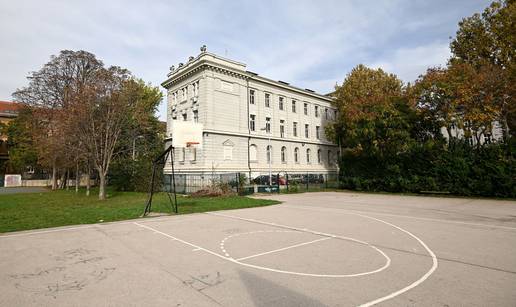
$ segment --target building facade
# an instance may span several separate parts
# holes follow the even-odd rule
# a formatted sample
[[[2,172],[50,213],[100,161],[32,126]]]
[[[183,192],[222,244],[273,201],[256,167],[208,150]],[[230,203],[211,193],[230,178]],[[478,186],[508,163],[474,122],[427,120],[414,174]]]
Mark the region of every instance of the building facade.
[[[175,150],[175,168],[178,173],[218,173],[241,172],[248,173],[251,179],[262,174],[274,173],[316,173],[323,174],[337,171],[338,147],[325,137],[325,126],[335,118],[337,110],[331,105],[332,99],[308,89],[301,89],[282,81],[275,81],[246,70],[246,65],[208,52],[204,46],[197,57],[190,57],[187,63],[180,63],[178,68],[172,67],[167,79],[162,84],[167,90],[167,136],[171,137],[171,120],[195,121],[203,124],[203,140],[202,149],[188,148],[179,148]],[[169,165],[165,167],[165,173],[170,173],[171,169]]]

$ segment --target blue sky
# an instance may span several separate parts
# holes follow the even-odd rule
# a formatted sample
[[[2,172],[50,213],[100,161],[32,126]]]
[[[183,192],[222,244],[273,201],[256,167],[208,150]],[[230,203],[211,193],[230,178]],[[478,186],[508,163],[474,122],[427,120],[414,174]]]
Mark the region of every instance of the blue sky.
[[[170,66],[187,60],[188,56],[198,54],[200,45],[206,44],[209,51],[246,63],[249,70],[270,78],[289,82],[294,85],[324,93],[330,92],[336,82],[341,83],[352,68],[361,63],[373,67],[379,67],[396,74],[406,82],[413,81],[430,66],[443,65],[449,56],[449,37],[455,34],[458,22],[464,17],[481,12],[491,1],[471,0],[444,1],[440,0],[338,1],[173,1],[109,0],[99,1],[15,0],[0,0],[0,100],[10,100],[12,91],[27,84],[26,77],[30,71],[37,70],[61,49],[86,50],[95,54],[108,65],[118,65],[129,69],[137,76],[156,86],[164,80]],[[159,110],[161,119],[165,119],[165,107],[163,102]]]

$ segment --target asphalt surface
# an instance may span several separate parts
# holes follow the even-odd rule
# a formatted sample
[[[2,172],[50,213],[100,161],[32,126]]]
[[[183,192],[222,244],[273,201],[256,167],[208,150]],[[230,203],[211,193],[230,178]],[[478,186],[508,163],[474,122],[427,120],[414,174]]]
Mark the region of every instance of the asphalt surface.
[[[284,202],[275,206],[179,216],[150,218],[112,223],[57,228],[0,235],[0,306],[311,306],[416,306],[516,306],[516,202],[457,198],[441,198],[329,192],[270,196]]]
[[[47,192],[50,190],[44,187],[0,187],[0,195],[5,194],[11,194],[30,193],[36,193]]]

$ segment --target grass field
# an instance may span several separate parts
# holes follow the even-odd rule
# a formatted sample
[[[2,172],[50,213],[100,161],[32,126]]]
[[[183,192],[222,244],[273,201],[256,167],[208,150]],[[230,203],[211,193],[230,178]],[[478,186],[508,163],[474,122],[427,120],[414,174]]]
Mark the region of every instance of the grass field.
[[[0,232],[7,232],[79,224],[88,224],[137,218],[142,214],[147,198],[147,193],[108,191],[108,199],[104,201],[98,201],[96,191],[93,190],[91,196],[85,196],[84,190],[77,194],[73,191],[57,191],[40,193],[0,195]],[[178,196],[179,214],[263,206],[277,204],[278,201],[257,199],[237,196],[210,198],[193,198]],[[154,195],[153,212],[164,212],[168,213],[172,211],[166,193],[159,193]]]

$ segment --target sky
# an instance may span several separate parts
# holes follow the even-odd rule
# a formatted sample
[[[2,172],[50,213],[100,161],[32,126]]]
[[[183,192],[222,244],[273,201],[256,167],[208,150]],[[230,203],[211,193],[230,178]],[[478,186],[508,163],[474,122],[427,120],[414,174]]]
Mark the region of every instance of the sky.
[[[28,74],[39,69],[62,49],[85,50],[93,53],[107,65],[117,65],[128,69],[136,76],[157,87],[164,81],[171,65],[176,65],[199,53],[199,47],[205,44],[209,51],[247,64],[247,69],[274,80],[282,80],[302,88],[309,88],[324,94],[332,91],[336,83],[341,84],[352,68],[359,64],[382,69],[397,75],[405,82],[412,82],[430,66],[445,65],[450,55],[449,42],[456,32],[461,19],[483,10],[491,2],[480,0],[417,0],[337,1],[313,0],[240,1],[106,0],[99,1],[55,0],[0,0],[0,100],[12,100],[11,94],[17,89],[27,85]],[[165,120],[166,108],[163,101],[158,111],[161,120]]]

